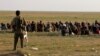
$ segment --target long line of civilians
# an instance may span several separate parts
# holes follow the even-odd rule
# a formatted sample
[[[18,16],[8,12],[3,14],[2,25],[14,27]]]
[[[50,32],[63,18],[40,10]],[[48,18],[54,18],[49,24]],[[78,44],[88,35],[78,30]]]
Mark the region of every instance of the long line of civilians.
[[[86,22],[77,22],[71,23],[73,22],[66,22],[68,21],[64,22],[60,22],[62,21],[56,22],[51,22],[43,23],[42,21],[36,22],[32,21],[30,22],[26,22],[26,28],[28,32],[61,32],[61,33],[64,37],[65,33],[69,35],[83,35],[96,34],[100,34],[100,22],[97,21],[97,20],[92,23]],[[5,30],[13,30],[13,28],[10,23],[4,24],[5,23],[0,23],[0,31]]]

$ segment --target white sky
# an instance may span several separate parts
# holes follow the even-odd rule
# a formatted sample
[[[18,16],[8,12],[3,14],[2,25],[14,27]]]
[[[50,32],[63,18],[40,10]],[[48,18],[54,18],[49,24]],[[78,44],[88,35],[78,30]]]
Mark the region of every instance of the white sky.
[[[100,13],[100,0],[0,0],[0,10],[21,10],[36,11],[99,11]]]

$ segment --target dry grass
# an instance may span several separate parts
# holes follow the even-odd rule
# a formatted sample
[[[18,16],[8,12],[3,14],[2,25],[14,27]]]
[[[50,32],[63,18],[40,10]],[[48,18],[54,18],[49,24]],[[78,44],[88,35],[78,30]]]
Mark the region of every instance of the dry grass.
[[[31,56],[90,56],[94,55],[95,56],[99,56],[100,54],[100,39],[98,35],[90,36],[69,36],[63,37],[59,35],[58,37],[57,34],[55,36],[50,33],[48,33],[52,35],[51,36],[46,33],[28,33],[29,37],[29,42],[27,47],[24,47],[24,49],[20,49],[20,45],[18,42],[18,46],[17,50],[25,54],[31,54]],[[6,54],[15,52],[16,51],[12,51],[13,47],[13,34],[11,33],[0,33],[0,54]],[[38,50],[32,50],[32,47],[36,47],[40,49]]]
[[[22,17],[24,17],[26,21],[35,21],[36,22],[42,20],[44,22],[49,22],[47,21],[53,22],[55,22],[58,21],[56,22],[60,21],[65,22],[66,21],[70,21],[75,22],[75,21],[79,22],[83,21],[88,22],[94,22],[96,20],[100,21],[100,13],[98,12],[23,12],[21,13]],[[0,22],[3,22],[8,23],[6,22],[11,22],[11,21],[15,15],[15,12],[8,12],[10,11],[6,12],[1,11],[0,14]]]

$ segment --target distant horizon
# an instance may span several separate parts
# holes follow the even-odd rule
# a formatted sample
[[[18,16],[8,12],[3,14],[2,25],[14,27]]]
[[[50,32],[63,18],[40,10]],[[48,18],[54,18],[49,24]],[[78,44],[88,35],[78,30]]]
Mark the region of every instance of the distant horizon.
[[[40,11],[28,10],[21,10],[19,11],[31,12],[100,12],[100,11]],[[0,10],[1,11],[17,11],[15,10]]]
[[[71,12],[69,11],[74,12],[100,12],[100,0],[1,0],[0,3],[0,10],[2,10],[7,11],[5,10],[12,11],[20,10],[23,11],[63,11],[61,12],[65,11],[64,12],[68,11]]]

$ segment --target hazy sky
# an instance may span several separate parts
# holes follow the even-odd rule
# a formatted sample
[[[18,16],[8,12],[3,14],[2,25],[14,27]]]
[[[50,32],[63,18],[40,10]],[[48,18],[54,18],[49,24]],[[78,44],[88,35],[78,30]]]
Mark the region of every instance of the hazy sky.
[[[29,10],[34,11],[99,11],[100,13],[100,0],[0,0],[0,10],[28,10],[31,11]]]

